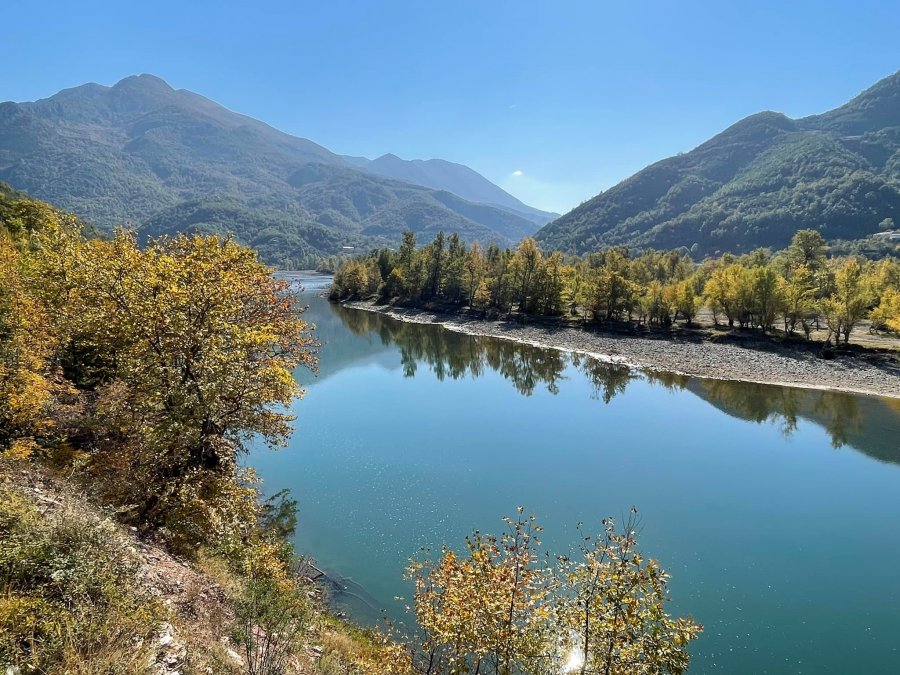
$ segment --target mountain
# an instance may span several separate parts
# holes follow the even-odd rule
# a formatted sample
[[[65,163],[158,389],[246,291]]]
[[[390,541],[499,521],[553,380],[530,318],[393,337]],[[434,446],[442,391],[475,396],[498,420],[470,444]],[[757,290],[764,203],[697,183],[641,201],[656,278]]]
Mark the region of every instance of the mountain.
[[[689,152],[657,162],[543,227],[536,237],[545,248],[582,253],[610,245],[662,248],[687,247],[700,257],[727,251],[742,252],[762,246],[783,248],[798,229],[815,228],[828,240],[851,240],[865,237],[891,225],[885,218],[900,224],[900,72],[890,75],[837,110],[796,120],[775,112],[763,112],[744,119]]]
[[[469,167],[439,159],[421,160],[404,160],[392,154],[386,154],[374,160],[358,157],[345,156],[345,160],[370,173],[414,184],[450,192],[469,201],[497,207],[527,218],[540,226],[559,216],[559,214],[551,213],[530,207],[503,190]]]
[[[316,257],[340,252],[346,246],[387,245],[398,241],[407,228],[426,238],[441,229],[484,242],[512,243],[538,229],[533,218],[504,208],[473,202],[444,190],[403,182],[369,172],[314,142],[283,133],[259,121],[231,111],[193,92],[174,89],[156,76],[130,76],[111,87],[89,84],[62,91],[50,98],[28,103],[0,102],[0,180],[74,213],[104,229],[127,223],[149,236],[179,231],[227,232],[260,250],[266,261],[284,267],[308,266]]]

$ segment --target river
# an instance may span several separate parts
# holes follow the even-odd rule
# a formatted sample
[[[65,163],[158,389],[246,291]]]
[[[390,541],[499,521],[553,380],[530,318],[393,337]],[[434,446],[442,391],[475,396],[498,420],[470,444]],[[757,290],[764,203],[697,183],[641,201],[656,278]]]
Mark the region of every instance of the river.
[[[647,373],[553,350],[454,333],[437,326],[405,324],[381,315],[334,306],[318,296],[326,279],[307,277],[304,303],[321,345],[319,373],[297,372],[307,394],[295,406],[297,428],[286,450],[254,450],[250,458],[270,493],[288,487],[300,504],[296,549],[311,556],[346,588],[334,599],[350,616],[363,623],[376,623],[382,614],[402,621],[411,586],[402,578],[407,561],[423,547],[458,546],[473,529],[497,532],[518,504],[535,513],[544,528],[543,549],[567,554],[578,541],[577,524],[599,531],[601,518],[626,514],[635,505],[641,517],[641,548],[672,574],[670,614],[691,614],[705,629],[692,648],[692,673],[899,673],[900,662],[900,400]]]

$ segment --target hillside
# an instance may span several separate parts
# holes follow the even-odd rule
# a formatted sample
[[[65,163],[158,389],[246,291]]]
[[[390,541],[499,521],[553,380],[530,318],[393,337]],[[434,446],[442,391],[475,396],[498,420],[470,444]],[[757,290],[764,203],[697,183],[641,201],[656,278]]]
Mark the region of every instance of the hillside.
[[[62,91],[50,98],[28,103],[0,102],[0,180],[76,214],[103,229],[125,224],[145,229],[145,234],[174,231],[232,232],[242,241],[259,247],[267,261],[284,266],[295,266],[312,256],[337,253],[342,247],[395,242],[406,228],[427,236],[439,230],[456,231],[467,238],[510,243],[537,230],[533,217],[462,199],[443,190],[400,182],[364,171],[314,142],[285,134],[261,122],[233,112],[191,91],[175,90],[158,77],[143,75],[124,79],[112,87],[90,84]]]
[[[763,112],[744,119],[689,152],[657,162],[540,229],[537,238],[545,248],[583,253],[601,246],[618,245],[659,248],[688,247],[697,255],[710,255],[725,251],[744,252],[760,246],[782,248],[798,229],[815,228],[828,240],[860,239],[891,225],[885,219],[900,223],[900,72],[890,75],[843,106],[823,114],[794,120],[776,112]]]
[[[466,200],[497,207],[528,219],[540,226],[560,215],[539,210],[526,205],[467,166],[439,159],[421,160],[404,160],[392,154],[386,154],[373,160],[357,157],[345,157],[348,161],[370,173],[414,184],[450,192]]]

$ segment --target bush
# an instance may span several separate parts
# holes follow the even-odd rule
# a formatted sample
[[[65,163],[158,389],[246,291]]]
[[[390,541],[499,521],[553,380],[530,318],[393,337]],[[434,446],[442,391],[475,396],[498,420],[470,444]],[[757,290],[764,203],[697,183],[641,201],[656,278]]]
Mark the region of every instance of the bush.
[[[16,666],[24,673],[143,673],[148,657],[135,647],[150,638],[159,622],[162,610],[138,582],[139,569],[136,559],[121,542],[114,526],[70,511],[60,511],[51,515],[43,515],[16,491],[5,485],[0,485],[0,666]]]

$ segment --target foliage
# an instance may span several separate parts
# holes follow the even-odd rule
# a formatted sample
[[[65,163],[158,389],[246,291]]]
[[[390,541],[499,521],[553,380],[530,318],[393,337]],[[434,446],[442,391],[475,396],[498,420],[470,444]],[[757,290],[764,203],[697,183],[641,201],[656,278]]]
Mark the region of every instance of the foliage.
[[[889,259],[879,262],[850,258],[828,258],[825,240],[814,230],[798,230],[787,249],[775,254],[762,248],[740,257],[729,254],[697,264],[682,250],[632,252],[623,248],[609,248],[585,256],[564,258],[558,251],[547,256],[530,237],[523,240],[515,250],[490,246],[485,253],[478,244],[468,247],[457,237],[438,234],[433,242],[417,247],[415,234],[407,232],[398,251],[383,249],[342,261],[336,272],[329,296],[334,300],[377,298],[381,301],[420,306],[438,305],[468,307],[482,315],[517,312],[552,317],[581,314],[584,321],[636,321],[640,324],[670,328],[680,319],[689,327],[703,305],[711,309],[716,325],[723,319],[729,327],[753,328],[772,333],[780,324],[788,335],[801,329],[808,339],[820,316],[832,327],[832,335],[847,342],[854,327],[871,312],[877,328],[888,330],[894,291],[900,288],[900,262]],[[886,295],[880,309],[876,308],[878,295]]]
[[[157,602],[140,586],[138,562],[121,541],[115,527],[109,522],[97,522],[77,513],[57,513],[45,516],[6,483],[0,486],[0,658],[1,666],[16,666],[24,673],[143,673],[148,656],[135,649],[135,641],[150,639],[162,614]]]
[[[235,639],[243,647],[247,675],[280,675],[285,673],[292,658],[302,647],[311,614],[311,607],[303,589],[288,579],[281,579],[259,574],[255,569],[246,578],[235,605],[237,624]]]
[[[849,336],[855,325],[867,314],[871,301],[869,282],[864,276],[862,267],[857,261],[850,259],[836,263],[833,267],[833,292],[823,301],[823,313],[830,332],[837,341],[842,334],[845,343],[849,342]]]
[[[561,591],[556,611],[564,630],[578,637],[569,652],[570,670],[583,673],[619,673],[632,675],[664,673],[679,674],[686,671],[689,663],[688,644],[700,634],[702,627],[685,618],[673,619],[665,613],[667,575],[654,560],[645,559],[637,549],[635,510],[620,533],[612,520],[603,521],[604,531],[600,537],[585,537],[576,559],[561,557],[560,562]]]
[[[577,560],[559,556],[555,569],[540,565],[537,553],[539,527],[519,509],[516,519],[505,519],[508,530],[499,538],[477,532],[467,539],[465,557],[445,547],[439,559],[412,562],[409,572],[415,583],[415,612],[425,634],[419,659],[426,673],[470,672],[501,675],[569,672],[674,674],[685,672],[689,661],[687,646],[702,629],[688,619],[671,619],[665,612],[667,576],[653,560],[645,560],[638,551],[632,520],[620,534],[611,521],[606,521],[604,534],[593,545],[583,544]]]
[[[141,251],[132,236],[120,232],[111,240],[79,243],[66,262],[69,305],[77,310],[66,317],[62,331],[73,336],[70,345],[77,353],[110,354],[115,360],[101,373],[86,417],[95,449],[94,472],[107,476],[106,485],[122,485],[120,476],[129,475],[128,492],[115,497],[132,505],[136,521],[149,528],[176,524],[188,541],[199,542],[231,525],[213,514],[228,512],[222,505],[253,502],[248,490],[235,483],[237,455],[252,434],[277,445],[288,435],[290,416],[272,409],[274,404],[285,405],[298,393],[291,371],[299,363],[312,366],[311,341],[292,298],[250,251],[231,242],[194,235],[154,242]],[[58,276],[60,259],[38,256],[45,276]],[[76,383],[83,382],[77,362],[68,367]],[[204,505],[218,504],[207,515]],[[50,239],[44,250],[52,250],[55,242]]]
[[[121,507],[123,517],[147,529],[159,529],[186,551],[243,531],[258,518],[257,490],[252,473],[238,469],[237,459],[252,436],[276,446],[289,434],[291,418],[283,408],[299,393],[292,372],[299,365],[314,367],[313,340],[285,283],[276,280],[252,251],[228,240],[196,235],[154,240],[141,250],[132,234],[120,232],[110,239],[85,239],[78,221],[38,202],[3,198],[4,228],[0,232],[0,409],[0,450],[37,451],[69,461],[73,458],[99,494]]]
[[[900,291],[892,289],[887,289],[880,299],[878,307],[872,311],[872,319],[873,325],[876,329],[900,332]]]
[[[415,609],[418,622],[426,637],[423,647],[432,663],[436,661],[452,672],[472,667],[477,672],[491,668],[497,673],[530,672],[532,663],[543,658],[549,633],[549,612],[542,604],[549,590],[547,577],[535,565],[538,528],[533,519],[524,519],[520,510],[518,519],[506,519],[509,530],[499,538],[477,532],[466,540],[467,557],[460,557],[446,548],[437,564],[428,561],[411,564],[410,574],[415,583]]]
[[[0,230],[0,447],[7,446],[17,440],[21,442],[48,429],[49,422],[45,413],[54,389],[49,361],[54,345],[54,338],[49,330],[48,318],[41,307],[23,286],[20,274],[21,260],[9,234]]]

